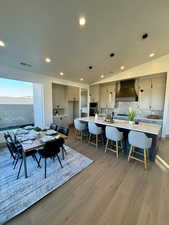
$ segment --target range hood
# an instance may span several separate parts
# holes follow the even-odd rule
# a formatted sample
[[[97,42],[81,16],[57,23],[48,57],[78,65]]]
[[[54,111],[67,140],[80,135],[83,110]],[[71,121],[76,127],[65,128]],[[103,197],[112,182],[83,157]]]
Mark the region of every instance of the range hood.
[[[138,101],[138,97],[135,89],[135,80],[133,79],[131,80],[125,80],[120,82],[120,85],[118,89],[117,87],[116,97],[116,101],[120,101],[122,102],[126,101],[127,102]]]

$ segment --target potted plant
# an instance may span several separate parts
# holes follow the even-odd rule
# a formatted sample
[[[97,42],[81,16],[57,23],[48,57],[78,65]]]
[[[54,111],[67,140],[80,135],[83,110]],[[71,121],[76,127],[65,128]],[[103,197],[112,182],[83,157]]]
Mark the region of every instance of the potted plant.
[[[131,109],[133,108],[129,108],[128,118],[130,126],[131,125],[135,124],[134,123],[134,120],[136,116],[136,112]]]
[[[99,118],[98,117],[98,114],[99,112],[97,108],[95,111],[95,119]]]

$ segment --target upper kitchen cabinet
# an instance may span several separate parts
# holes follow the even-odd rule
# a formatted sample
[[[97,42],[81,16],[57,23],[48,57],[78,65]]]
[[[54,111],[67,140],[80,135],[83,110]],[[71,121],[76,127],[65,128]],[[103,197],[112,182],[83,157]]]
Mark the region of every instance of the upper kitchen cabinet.
[[[90,96],[90,102],[95,102],[99,103],[99,99],[100,87],[99,85],[92,85],[94,86],[90,86],[90,94],[89,92]]]
[[[52,84],[52,96],[53,104],[53,108],[64,108],[65,106],[65,89],[66,87],[62,85],[54,84]]]
[[[112,84],[107,84],[101,85],[100,90],[100,108],[114,108],[115,104],[115,83],[110,83]]]
[[[164,106],[165,95],[166,83],[166,78],[163,74],[163,76],[154,78],[152,80],[152,93],[151,110],[163,110]]]
[[[164,104],[165,93],[166,83],[166,78],[164,75],[158,76],[156,74],[156,76],[149,78],[141,78],[139,81],[139,103],[140,109],[151,110],[163,110]]]
[[[79,94],[80,96],[79,88],[71,86],[67,86],[66,89],[67,93],[66,94],[67,96],[67,100],[70,101],[79,101]]]

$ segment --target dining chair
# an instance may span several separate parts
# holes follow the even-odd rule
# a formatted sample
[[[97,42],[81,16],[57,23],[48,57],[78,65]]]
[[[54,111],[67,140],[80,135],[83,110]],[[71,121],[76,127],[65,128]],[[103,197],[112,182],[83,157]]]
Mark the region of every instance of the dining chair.
[[[117,128],[109,126],[106,126],[106,136],[107,140],[106,142],[105,153],[108,150],[116,153],[116,155],[117,159],[119,155],[119,151],[122,150],[123,152],[123,146],[122,142],[123,138],[123,133],[118,130]],[[115,149],[114,146],[112,145],[109,146],[109,142],[111,142],[111,145],[114,141],[115,143]],[[120,147],[119,145],[120,142]]]
[[[53,122],[50,126],[50,129],[57,131],[58,127],[59,126],[54,123]]]
[[[16,162],[14,167],[16,167],[17,164],[19,160],[21,161],[20,164],[17,176],[17,180],[19,177],[20,173],[23,163],[23,151],[24,151],[21,143],[16,139],[15,138],[14,146],[16,154]],[[40,165],[37,159],[36,155],[37,151],[35,150],[30,150],[32,151],[25,152],[25,156],[26,158],[30,156],[31,156],[33,160],[35,160],[39,168],[40,166]]]
[[[58,129],[58,132],[65,135],[66,136],[70,135],[69,134],[69,128],[61,127]],[[64,152],[64,154],[67,154],[65,147],[64,149],[64,144],[62,147],[62,152]]]
[[[149,149],[151,148],[152,142],[152,138],[148,138],[145,133],[136,131],[130,131],[128,137],[129,144],[131,145],[129,154],[128,159],[129,162],[131,158],[138,161],[144,163],[145,170],[146,169],[147,169],[149,158]],[[139,151],[139,149],[143,150],[143,152],[141,151]]]
[[[13,141],[11,135],[8,133],[4,133],[4,136],[5,142],[10,153],[10,155],[13,159],[13,164],[15,161],[15,151],[14,153],[13,148],[11,144]]]
[[[97,148],[98,148],[99,138],[100,137],[102,137],[102,142],[104,142],[103,137],[103,132],[102,128],[97,126],[95,123],[90,121],[91,122],[88,122],[89,135],[89,139],[88,142],[95,145],[96,147]],[[95,141],[92,141],[92,137],[94,137]]]
[[[77,132],[76,131],[76,136],[77,138],[80,134],[80,139],[82,143],[84,132],[85,132],[87,127],[86,128],[86,123],[80,121],[79,119],[75,119],[74,121],[74,125]]]
[[[58,139],[56,139],[45,143],[44,147],[38,151],[39,155],[40,155],[39,164],[40,164],[41,159],[44,158],[45,168],[45,178],[46,178],[47,162],[47,158],[50,158],[55,159],[56,156],[60,164],[61,168],[63,168],[59,155],[58,155],[60,151],[60,140]]]

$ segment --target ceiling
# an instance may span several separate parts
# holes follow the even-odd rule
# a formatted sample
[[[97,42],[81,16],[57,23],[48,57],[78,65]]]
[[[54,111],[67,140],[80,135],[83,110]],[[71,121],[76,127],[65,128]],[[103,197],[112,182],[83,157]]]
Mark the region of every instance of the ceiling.
[[[169,0],[77,0],[12,0],[2,0],[0,7],[0,40],[4,40],[6,48],[0,48],[0,64],[35,72],[79,82],[82,76],[84,79],[83,83],[91,83],[100,80],[100,75],[104,74],[106,78],[120,72],[121,65],[125,65],[125,69],[153,60],[148,55],[153,52],[157,55],[153,59],[169,53]],[[85,16],[87,21],[86,26],[82,28],[78,23],[78,19],[81,15]],[[32,65],[31,69],[20,65],[20,62],[25,62]],[[149,36],[146,40],[142,40],[142,35],[147,32]],[[44,59],[47,57],[51,58],[52,62],[47,64]],[[114,51],[115,55],[112,59],[108,56]],[[64,72],[64,77],[59,75],[60,71]],[[94,67],[92,70],[87,69],[90,65]]]

